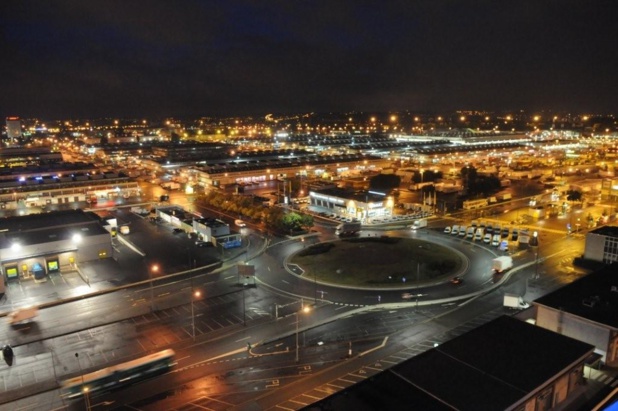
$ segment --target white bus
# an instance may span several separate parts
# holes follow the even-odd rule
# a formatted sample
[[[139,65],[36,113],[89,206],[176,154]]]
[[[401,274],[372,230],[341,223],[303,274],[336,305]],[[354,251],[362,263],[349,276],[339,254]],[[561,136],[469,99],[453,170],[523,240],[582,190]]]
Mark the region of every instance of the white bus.
[[[477,200],[467,200],[463,201],[463,209],[468,210],[470,210],[484,207],[488,206],[488,199],[479,199]]]

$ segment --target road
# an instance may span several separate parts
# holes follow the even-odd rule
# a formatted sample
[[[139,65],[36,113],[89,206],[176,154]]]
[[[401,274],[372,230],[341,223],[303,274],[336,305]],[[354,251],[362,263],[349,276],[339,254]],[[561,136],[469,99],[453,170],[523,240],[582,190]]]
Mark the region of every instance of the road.
[[[124,403],[143,410],[210,407],[214,409],[245,408],[256,402],[265,409],[280,405],[295,409],[372,375],[383,369],[505,313],[501,299],[503,292],[516,292],[531,300],[584,274],[572,266],[572,258],[582,252],[583,235],[566,236],[549,230],[541,232],[541,243],[537,252],[527,251],[515,252],[514,257],[523,268],[515,271],[500,284],[494,285],[487,276],[494,249],[442,234],[440,225],[448,220],[437,220],[429,230],[385,230],[388,235],[416,236],[450,246],[470,256],[470,268],[463,286],[454,288],[452,284],[431,284],[410,290],[444,302],[429,305],[427,301],[402,301],[402,290],[379,291],[353,290],[327,286],[300,279],[282,263],[286,256],[307,244],[297,239],[271,238],[265,253],[249,258],[258,273],[257,287],[239,287],[236,268],[232,266],[207,274],[196,272],[188,277],[151,290],[147,287],[109,294],[43,310],[36,326],[14,330],[4,326],[0,330],[3,340],[16,341],[16,361],[12,368],[3,367],[2,379],[5,388],[0,397],[1,409],[83,409],[83,403],[62,404],[56,382],[81,371],[100,369],[108,363],[171,346],[177,351],[178,364],[173,373],[137,386],[91,399],[93,409],[112,409]],[[131,235],[141,247],[158,231],[164,247],[154,244],[148,251],[167,272],[180,268],[190,270],[195,264],[189,251],[202,252],[186,246],[188,239],[175,238],[165,226],[151,226],[146,221],[136,220],[131,223],[144,229],[132,230]],[[98,280],[122,283],[141,278],[153,262],[153,258],[139,259],[119,245],[118,264],[139,265],[141,269]],[[317,233],[305,242],[333,240],[330,223],[318,224]],[[5,402],[28,389],[35,380],[37,390],[51,390],[17,401]],[[197,287],[207,290],[203,298],[191,302],[191,294]],[[297,313],[301,303],[313,305],[309,315]],[[295,361],[297,324],[299,328],[299,362]],[[259,246],[257,234],[248,234],[254,248]],[[480,287],[488,292],[472,298],[472,292]],[[75,360],[75,353],[80,353],[80,364]],[[246,348],[247,341],[253,346],[250,352]],[[193,323],[196,337],[193,341]]]

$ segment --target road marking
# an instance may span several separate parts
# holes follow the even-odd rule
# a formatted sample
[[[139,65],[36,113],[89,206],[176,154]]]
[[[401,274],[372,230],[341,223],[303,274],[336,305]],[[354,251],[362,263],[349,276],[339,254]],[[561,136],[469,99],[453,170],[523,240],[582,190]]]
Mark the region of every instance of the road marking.
[[[363,352],[358,355],[360,357],[384,347],[389,337],[385,337],[383,341],[380,345],[370,349]]]
[[[280,383],[278,379],[276,380],[272,380],[271,384],[267,384],[266,387],[268,388],[275,387],[279,387]]]

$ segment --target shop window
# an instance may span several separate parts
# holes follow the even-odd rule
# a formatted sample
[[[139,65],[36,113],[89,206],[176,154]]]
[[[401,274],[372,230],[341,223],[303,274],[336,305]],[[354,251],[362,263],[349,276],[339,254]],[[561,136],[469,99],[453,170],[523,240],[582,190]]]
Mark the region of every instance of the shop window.
[[[19,275],[17,266],[9,266],[4,268],[6,273],[7,279],[17,279]],[[26,267],[26,272],[27,270],[27,265]]]
[[[56,259],[48,260],[46,261],[47,267],[47,272],[52,273],[50,272],[55,272],[59,271],[59,262],[57,258]]]

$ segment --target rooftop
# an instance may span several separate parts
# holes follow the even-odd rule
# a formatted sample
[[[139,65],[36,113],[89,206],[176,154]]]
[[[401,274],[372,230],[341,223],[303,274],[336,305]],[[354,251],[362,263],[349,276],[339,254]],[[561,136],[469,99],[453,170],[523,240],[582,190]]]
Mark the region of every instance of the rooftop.
[[[554,291],[534,301],[534,304],[548,307],[568,313],[605,326],[611,327],[618,330],[618,274],[616,270],[616,264],[612,264],[581,278]]]
[[[591,234],[595,234],[602,235],[610,237],[618,237],[618,226],[611,226],[605,225],[590,231],[589,233]]]
[[[398,410],[420,409],[427,410],[457,410],[506,409],[524,401],[531,393],[549,383],[553,378],[586,358],[594,350],[593,346],[507,316],[502,316],[461,336],[440,345],[378,374],[370,379],[332,395],[304,409]]]

